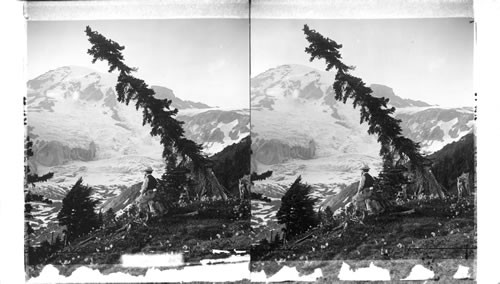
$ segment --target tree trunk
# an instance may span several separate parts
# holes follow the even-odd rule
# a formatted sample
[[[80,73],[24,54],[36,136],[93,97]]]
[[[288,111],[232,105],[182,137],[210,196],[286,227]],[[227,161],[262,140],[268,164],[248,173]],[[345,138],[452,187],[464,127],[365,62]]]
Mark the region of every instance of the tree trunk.
[[[413,171],[414,176],[414,180],[413,189],[417,196],[429,196],[432,198],[445,198],[446,195],[444,187],[440,184],[439,184],[434,175],[433,175],[429,166],[415,166],[415,169]]]
[[[203,196],[214,199],[218,199],[227,200],[226,189],[219,182],[216,177],[211,168],[201,168],[194,170],[193,174],[195,179],[197,183],[193,188],[195,193],[191,195],[196,197],[200,200]]]

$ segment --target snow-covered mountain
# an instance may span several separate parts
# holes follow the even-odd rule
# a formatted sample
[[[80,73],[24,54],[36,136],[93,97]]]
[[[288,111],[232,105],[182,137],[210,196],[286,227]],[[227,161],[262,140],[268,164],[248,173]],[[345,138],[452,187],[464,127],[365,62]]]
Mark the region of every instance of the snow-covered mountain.
[[[375,138],[366,134],[365,126],[359,124],[359,116],[350,106],[339,103],[334,100],[334,94],[331,85],[333,81],[333,75],[315,70],[304,66],[294,65],[285,65],[266,71],[251,80],[252,140],[254,167],[259,171],[270,168],[276,173],[283,172],[300,172],[305,175],[304,180],[312,180],[321,176],[325,171],[343,169],[347,170],[360,166],[357,164],[345,163],[353,154],[363,156],[362,160],[370,160],[370,157],[377,157],[378,150]],[[289,173],[281,176],[272,175],[276,178],[292,177]],[[332,158],[340,162],[331,163]]]
[[[426,108],[404,108],[396,110],[396,118],[403,120],[401,124],[405,136],[415,141],[420,142],[424,153],[432,153],[441,149],[446,145],[455,142],[473,130],[474,122],[474,113],[472,107],[454,108],[430,107]]]
[[[158,139],[150,136],[150,129],[148,125],[142,126],[142,112],[135,109],[133,103],[126,105],[117,101],[114,88],[118,77],[114,74],[96,72],[90,69],[74,66],[65,66],[48,72],[34,79],[28,81],[27,108],[28,128],[29,136],[34,142],[34,155],[30,164],[41,172],[50,170],[71,172],[70,177],[96,171],[96,175],[101,177],[95,182],[101,185],[108,173],[118,172],[129,174],[147,163],[162,168],[155,161],[161,160],[162,148]],[[231,144],[236,143],[249,134],[249,110],[226,110],[209,106],[205,104],[181,99],[175,96],[172,90],[159,86],[152,86],[156,93],[157,98],[172,100],[172,107],[179,109],[178,119],[183,121],[187,137],[203,145],[205,153],[211,155]],[[56,172],[55,178],[62,182],[62,176]],[[120,182],[122,176],[108,183]],[[95,184],[92,179],[88,183]]]
[[[50,71],[27,82],[27,111],[28,133],[33,143],[33,155],[30,162],[31,170],[42,174],[49,171],[54,172],[54,178],[45,183],[38,184],[35,191],[43,194],[59,204],[66,192],[80,177],[96,190],[95,197],[104,200],[116,195],[126,188],[142,180],[143,170],[146,166],[153,166],[156,176],[161,176],[164,166],[161,156],[162,149],[158,138],[151,137],[149,125],[142,126],[142,110],[136,110],[132,101],[128,106],[117,101],[115,90],[118,75],[106,73],[100,73],[90,69],[76,66],[65,66]],[[184,128],[186,137],[202,144],[207,155],[213,154],[249,135],[249,109],[233,110],[223,109],[178,98],[171,89],[160,86],[152,86],[158,98],[172,100],[172,107],[180,109],[177,118],[185,123]],[[55,220],[57,208],[52,205],[40,204],[35,210],[34,215],[41,218],[34,224],[42,227]]]
[[[161,150],[158,140],[151,137],[149,126],[142,126],[142,113],[136,110],[132,104],[128,106],[117,102],[114,88],[117,78],[115,74],[99,73],[86,68],[71,66],[50,71],[28,82],[28,92],[27,101],[29,133],[34,140],[35,161],[42,166],[55,166],[70,161],[92,161],[126,155],[136,155],[158,157]],[[182,100],[175,96],[172,90],[158,86],[152,86],[158,98],[167,98],[172,100],[172,106],[180,110],[178,118],[186,122],[186,136],[204,145],[207,154],[215,153],[225,146],[237,142],[249,133],[248,123],[249,119],[248,110],[223,110],[211,107],[206,104]]]
[[[368,125],[360,123],[359,110],[353,108],[351,103],[342,104],[334,99],[333,85],[335,73],[321,71],[301,65],[283,65],[268,70],[251,79],[252,167],[252,171],[263,172],[271,169],[274,175],[263,181],[256,182],[255,191],[278,199],[299,175],[314,188],[314,195],[322,200],[336,192],[342,187],[359,179],[359,169],[363,163],[369,164],[375,176],[382,165],[379,155],[380,146],[375,137],[367,134]],[[371,84],[374,96],[390,98],[389,104],[396,107],[395,117],[402,120],[403,135],[421,143],[423,152],[433,152],[469,133],[473,127],[473,108],[447,108],[431,105],[421,101],[401,98],[395,94],[391,88],[383,85]],[[279,202],[270,204],[256,200],[252,206],[255,211],[253,223],[268,226],[275,222],[268,213],[279,207]],[[260,211],[267,212],[265,216],[258,216]]]
[[[187,109],[181,110],[177,118],[185,123],[183,126],[187,137],[204,145],[205,152],[210,155],[220,152],[227,146],[238,142],[250,134],[250,118],[248,109],[240,110],[223,110],[214,108],[208,109]]]
[[[282,166],[298,161],[309,169],[308,160],[314,160],[315,165],[320,163],[325,170],[332,171],[356,169],[363,162],[376,163],[372,158],[378,159],[379,146],[375,137],[367,135],[367,124],[359,124],[359,110],[353,108],[351,104],[344,104],[335,100],[332,85],[334,81],[334,73],[320,71],[300,65],[284,65],[269,70],[253,78],[251,82],[251,91],[253,155],[254,167],[266,169],[270,167]],[[375,96],[390,98],[389,103],[397,108],[395,116],[402,120],[403,134],[420,143],[424,152],[434,151],[449,143],[457,140],[472,130],[473,120],[473,108],[444,108],[430,105],[424,102],[400,98],[387,86],[373,84],[371,87]]]

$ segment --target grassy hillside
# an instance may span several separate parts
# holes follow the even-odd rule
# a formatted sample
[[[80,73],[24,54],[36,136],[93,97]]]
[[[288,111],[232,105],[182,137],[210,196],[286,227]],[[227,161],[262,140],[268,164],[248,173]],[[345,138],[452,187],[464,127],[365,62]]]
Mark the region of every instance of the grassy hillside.
[[[253,261],[286,260],[332,260],[347,259],[354,260],[377,259],[385,260],[396,259],[419,259],[424,258],[447,259],[475,258],[476,237],[475,209],[473,197],[458,201],[454,199],[414,200],[407,203],[405,207],[415,209],[414,213],[406,215],[399,215],[387,212],[377,216],[370,216],[362,222],[351,220],[346,222],[346,227],[336,219],[323,223],[314,229],[293,238],[286,243],[282,242],[254,246],[251,253]],[[308,236],[303,242],[295,243]]]
[[[130,230],[126,230],[127,223],[112,223],[107,225],[73,241],[70,245],[44,259],[43,264],[64,265],[65,269],[60,272],[68,276],[77,267],[73,265],[81,265],[100,264],[100,269],[105,272],[117,271],[115,265],[120,263],[121,255],[139,253],[161,253],[170,252],[183,253],[185,262],[196,263],[202,259],[227,257],[231,254],[247,253],[251,243],[249,236],[250,226],[249,217],[244,211],[236,200],[220,201],[193,203],[188,206],[174,209],[162,218],[153,220],[147,224],[132,221]],[[29,268],[31,276],[35,276],[40,272],[42,264]],[[215,253],[214,249],[229,251],[229,253]]]

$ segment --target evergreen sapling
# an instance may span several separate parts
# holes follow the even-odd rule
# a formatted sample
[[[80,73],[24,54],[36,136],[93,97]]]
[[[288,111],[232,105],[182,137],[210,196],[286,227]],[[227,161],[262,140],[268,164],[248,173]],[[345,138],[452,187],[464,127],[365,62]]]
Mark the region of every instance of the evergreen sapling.
[[[287,239],[304,232],[317,225],[318,219],[314,209],[314,205],[317,199],[311,196],[312,190],[311,186],[303,183],[302,183],[300,175],[287,191],[281,200],[281,205],[277,215],[278,223],[285,225],[285,234]]]
[[[95,212],[98,201],[91,197],[92,192],[92,188],[82,184],[83,181],[81,177],[62,200],[62,207],[57,216],[60,226],[66,226],[67,232],[67,237],[70,242],[77,237],[87,233],[94,229],[99,227],[102,223],[98,214]]]

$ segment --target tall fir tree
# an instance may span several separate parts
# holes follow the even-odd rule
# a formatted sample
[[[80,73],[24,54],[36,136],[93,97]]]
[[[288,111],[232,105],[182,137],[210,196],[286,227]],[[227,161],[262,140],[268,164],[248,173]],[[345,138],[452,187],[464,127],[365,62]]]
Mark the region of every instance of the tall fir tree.
[[[371,88],[367,87],[363,80],[350,74],[354,67],[348,66],[341,61],[342,58],[339,50],[343,46],[330,38],[326,38],[319,33],[305,25],[303,30],[310,45],[304,51],[310,55],[310,61],[317,59],[324,59],[327,65],[326,72],[334,68],[337,70],[333,87],[335,94],[335,99],[344,103],[351,99],[354,108],[360,107],[360,123],[367,122],[369,127],[368,134],[376,134],[381,145],[380,154],[385,161],[393,159],[395,152],[401,157],[407,158],[415,165],[420,165],[426,160],[420,153],[420,145],[402,135],[402,130],[400,125],[401,121],[392,116],[396,108],[386,106],[390,99],[374,97]]]
[[[189,194],[187,188],[192,182],[188,176],[189,170],[182,163],[178,163],[177,159],[177,155],[173,154],[167,158],[166,163],[166,170],[162,178],[165,183],[165,189],[160,192],[163,196],[162,200],[179,200],[181,194]],[[164,204],[172,206],[176,204]]]
[[[314,207],[314,205],[317,199],[311,196],[312,190],[311,186],[303,183],[302,183],[300,175],[283,196],[281,200],[281,206],[276,215],[279,223],[285,225],[287,239],[291,237],[304,232],[317,225],[318,221]]]
[[[329,38],[325,37],[305,24],[303,30],[310,45],[304,49],[310,56],[310,61],[317,59],[325,59],[327,72],[333,68],[337,71],[333,85],[335,93],[335,99],[345,104],[348,99],[352,101],[353,107],[360,109],[360,123],[366,122],[368,126],[368,133],[377,135],[381,147],[379,153],[383,160],[384,168],[380,176],[380,180],[387,185],[389,184],[393,187],[385,189],[392,191],[391,196],[400,189],[402,184],[407,183],[406,179],[400,170],[402,165],[408,165],[415,177],[414,186],[420,191],[426,191],[431,194],[443,195],[441,188],[438,184],[427,182],[435,179],[429,169],[429,160],[420,153],[420,145],[408,138],[402,135],[401,120],[394,118],[395,107],[387,107],[389,99],[383,97],[379,98],[372,95],[372,91],[361,79],[350,74],[354,67],[346,65],[341,61],[342,57],[340,51],[342,45]]]
[[[158,99],[154,97],[155,92],[142,79],[136,78],[131,74],[138,69],[125,65],[122,53],[125,47],[105,37],[87,26],[85,31],[89,41],[92,45],[87,53],[93,57],[92,64],[98,60],[107,62],[109,66],[109,72],[119,71],[118,82],[115,88],[117,93],[118,101],[127,104],[134,100],[136,109],[142,108],[143,114],[143,126],[147,123],[151,125],[151,136],[160,136],[160,142],[164,147],[163,152],[163,156],[166,160],[169,155],[173,154],[175,149],[182,157],[189,157],[196,167],[203,166],[207,159],[202,153],[202,146],[186,138],[182,126],[183,123],[174,118],[179,110],[170,108],[172,101],[168,99]]]
[[[81,235],[85,234],[98,227],[102,224],[98,213],[96,213],[96,207],[99,201],[91,197],[92,191],[91,187],[83,185],[83,181],[81,177],[78,180],[62,201],[62,207],[57,216],[60,226],[66,226],[68,240],[70,241]]]
[[[197,195],[208,194],[215,194],[225,199],[225,189],[216,181],[213,172],[209,167],[210,163],[208,159],[202,152],[202,146],[185,137],[184,130],[182,126],[183,123],[175,118],[179,110],[170,108],[172,101],[168,99],[158,99],[154,97],[155,93],[142,79],[136,78],[131,74],[138,69],[125,65],[122,52],[125,47],[105,37],[87,26],[85,31],[89,41],[93,46],[86,52],[93,57],[92,62],[94,63],[98,60],[108,62],[109,72],[119,71],[118,82],[115,88],[118,101],[127,104],[134,100],[136,109],[142,109],[143,115],[143,125],[147,124],[151,126],[150,136],[158,136],[163,147],[162,155],[166,163],[166,173],[162,183],[179,184],[187,180],[178,173],[190,163],[189,169],[195,180],[195,188]],[[169,160],[170,156],[175,156],[176,165],[172,165]],[[177,156],[182,157],[178,162]],[[213,189],[205,192],[206,188]]]

